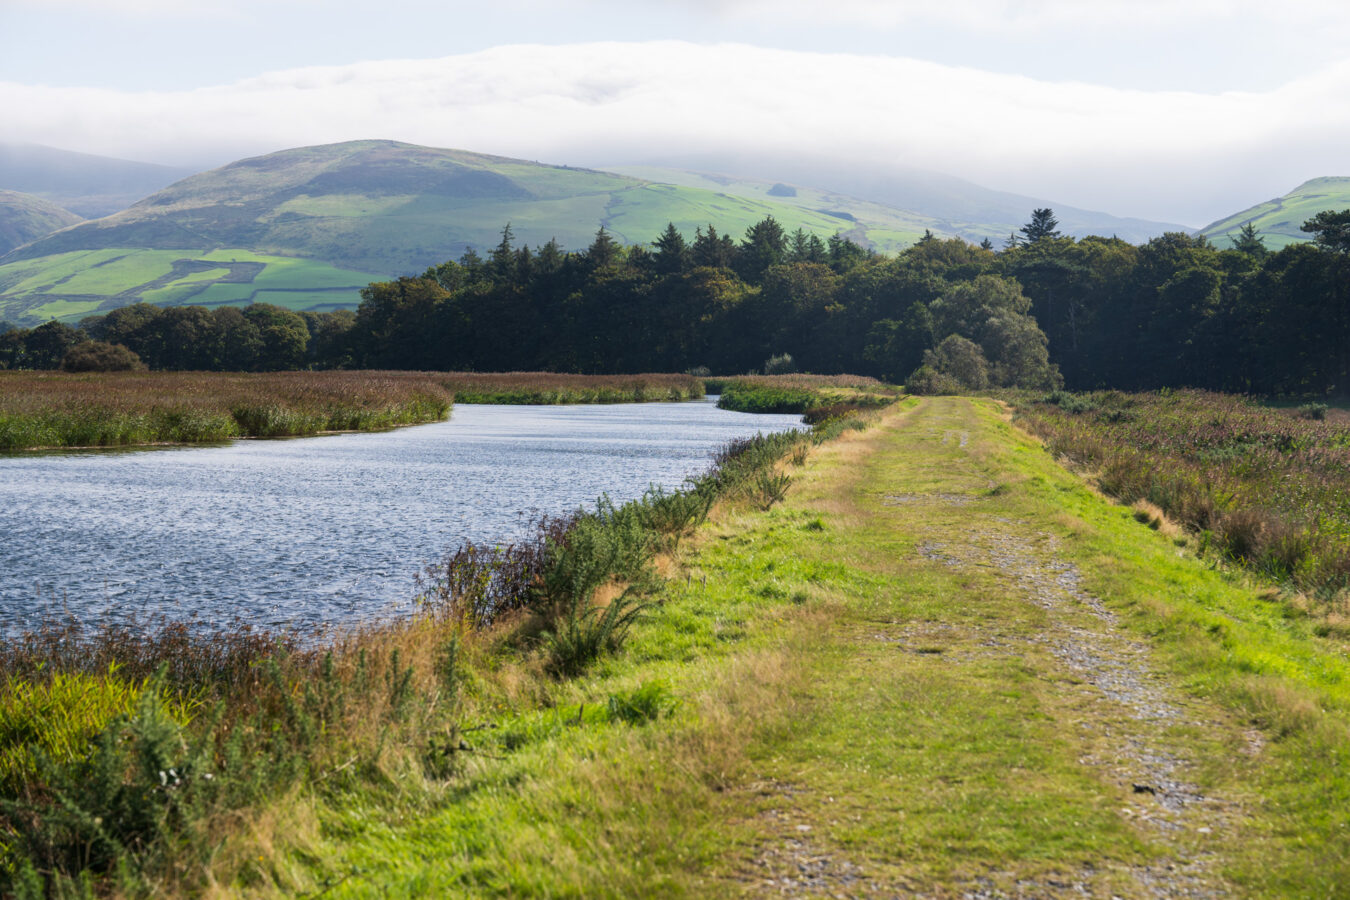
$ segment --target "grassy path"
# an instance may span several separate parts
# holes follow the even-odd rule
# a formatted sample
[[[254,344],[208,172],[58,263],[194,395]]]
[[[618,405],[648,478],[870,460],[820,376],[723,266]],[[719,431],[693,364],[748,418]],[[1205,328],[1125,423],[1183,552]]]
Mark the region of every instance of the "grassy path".
[[[1183,556],[1174,543],[1091,493],[1006,422],[992,403],[932,398],[887,415],[880,426],[824,445],[798,472],[788,502],[768,513],[728,512],[679,558],[667,600],[618,660],[545,696],[513,693],[508,672],[477,688],[501,710],[477,723],[481,751],[434,802],[354,798],[316,813],[323,828],[296,858],[316,887],[336,896],[756,896],[1082,897],[1345,896],[1350,890],[1350,768],[1346,648],[1316,637],[1307,624],[1282,617],[1260,592]],[[645,725],[616,724],[596,716],[608,698],[651,684],[668,685],[679,708]]]

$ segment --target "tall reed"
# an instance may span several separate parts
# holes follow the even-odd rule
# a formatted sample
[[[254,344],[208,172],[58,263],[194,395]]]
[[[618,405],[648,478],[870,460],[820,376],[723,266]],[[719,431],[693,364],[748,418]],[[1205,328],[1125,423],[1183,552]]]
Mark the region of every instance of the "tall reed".
[[[1270,408],[1244,397],[1189,390],[1138,394],[1111,393],[1022,395],[1016,401],[1020,421],[1046,441],[1049,448],[1092,471],[1101,489],[1125,503],[1147,500],[1196,534],[1204,545],[1265,575],[1328,599],[1350,587],[1350,417],[1333,413],[1319,420],[1294,410]]]
[[[169,372],[105,373],[14,372],[0,372],[0,450],[72,447],[97,447],[217,441],[238,437],[270,437],[314,434],[329,431],[369,431],[443,419],[450,409],[451,394],[437,379],[423,374],[342,371],[245,374]]]

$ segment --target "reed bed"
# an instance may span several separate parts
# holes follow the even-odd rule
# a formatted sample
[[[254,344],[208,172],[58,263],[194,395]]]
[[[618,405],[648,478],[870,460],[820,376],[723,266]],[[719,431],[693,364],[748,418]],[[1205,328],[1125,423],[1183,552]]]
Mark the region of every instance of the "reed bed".
[[[676,374],[588,375],[542,372],[478,373],[471,372],[438,373],[438,380],[454,394],[456,402],[468,404],[577,404],[678,401],[704,397],[703,381],[692,376]]]
[[[0,371],[0,450],[209,442],[241,437],[273,437],[316,434],[331,431],[371,431],[443,419],[451,407],[452,395],[438,379],[424,374],[338,371],[243,374],[181,372],[75,373]]]
[[[788,432],[732,442],[715,453],[711,469],[674,492],[653,489],[640,499],[619,506],[602,497],[593,509],[539,521],[530,537],[508,548],[465,544],[422,574],[417,615],[338,631],[276,634],[241,624],[213,632],[186,622],[88,628],[77,622],[52,622],[0,646],[0,896],[195,895],[214,884],[265,892],[293,890],[283,872],[256,864],[277,804],[397,793],[400,805],[438,802],[476,753],[494,758],[513,752],[513,736],[476,732],[466,724],[485,716],[483,686],[509,670],[515,691],[548,699],[551,685],[576,675],[615,650],[657,597],[656,554],[672,550],[720,503],[766,508],[783,497],[792,481],[787,462],[802,463],[810,446],[864,422],[836,418],[810,432]],[[610,699],[610,716],[643,716],[662,699],[638,695]]]
[[[831,409],[836,416],[851,411],[888,405],[903,396],[901,390],[866,376],[793,374],[789,375],[721,377],[705,379],[708,391],[719,394],[718,407],[734,411],[756,413],[789,413],[816,414],[818,410]],[[820,421],[819,414],[808,422]]]
[[[1350,589],[1350,418],[1321,406],[1278,410],[1239,396],[1187,390],[1137,394],[1110,392],[1075,394],[1057,392],[1039,398],[1021,394],[1015,402],[1021,421],[1045,440],[1051,450],[1092,471],[1102,490],[1125,503],[1147,502],[1198,536],[1203,547],[1328,602]]]

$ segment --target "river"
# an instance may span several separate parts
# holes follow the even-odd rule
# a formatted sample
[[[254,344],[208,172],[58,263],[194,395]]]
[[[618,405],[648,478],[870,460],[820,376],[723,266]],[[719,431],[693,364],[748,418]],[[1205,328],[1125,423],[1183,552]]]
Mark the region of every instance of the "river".
[[[672,489],[710,466],[710,452],[731,439],[798,426],[799,416],[742,414],[718,410],[711,399],[696,402],[578,406],[456,406],[449,421],[386,432],[284,440],[244,440],[217,447],[0,455],[0,632],[11,634],[68,615],[90,624],[106,620],[135,624],[162,616],[218,626],[239,618],[268,628],[342,624],[394,613],[411,602],[415,573],[464,541],[507,542],[521,536],[537,515],[566,513],[606,493],[617,502],[641,495],[651,483]]]

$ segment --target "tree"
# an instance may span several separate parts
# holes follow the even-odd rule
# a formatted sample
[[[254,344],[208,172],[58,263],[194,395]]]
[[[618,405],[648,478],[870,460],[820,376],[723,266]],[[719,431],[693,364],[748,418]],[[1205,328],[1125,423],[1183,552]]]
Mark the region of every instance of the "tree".
[[[746,236],[739,248],[735,262],[738,273],[747,283],[757,284],[769,268],[784,262],[788,245],[787,236],[782,227],[772,216],[769,216],[747,229]]]
[[[304,321],[298,314],[278,306],[262,303],[254,303],[243,309],[244,316],[257,327],[262,343],[261,353],[257,365],[260,371],[296,370],[303,364],[309,338],[309,331]]]
[[[609,234],[603,225],[598,230],[592,243],[586,252],[586,259],[593,272],[599,272],[614,269],[619,264],[622,254],[622,248]]]
[[[925,351],[923,364],[906,382],[908,390],[917,393],[951,393],[953,388],[968,390],[981,390],[987,388],[989,381],[989,365],[979,345],[959,335],[953,334],[944,339],[935,349]]]
[[[1265,257],[1269,252],[1265,245],[1264,240],[1255,227],[1253,223],[1249,222],[1241,226],[1236,236],[1230,236],[1230,242],[1233,249],[1259,260]]]
[[[515,281],[516,273],[516,257],[513,245],[513,234],[509,221],[502,229],[500,242],[492,251],[489,258],[489,266],[494,280],[498,283],[511,283]]]
[[[926,305],[916,301],[900,319],[883,319],[873,322],[867,334],[862,358],[872,367],[870,373],[890,383],[900,383],[906,374],[921,364],[924,352],[932,343],[932,317]]]
[[[1315,235],[1314,240],[1319,247],[1341,253],[1350,253],[1350,209],[1338,211],[1323,210],[1302,224],[1301,230]]]
[[[52,320],[31,330],[28,334],[25,342],[26,358],[24,367],[35,369],[57,369],[69,349],[86,338],[84,333],[62,323]]]
[[[91,340],[74,345],[66,354],[61,363],[61,369],[70,372],[92,372],[133,371],[145,368],[139,357],[123,345]]]
[[[1040,208],[1033,211],[1031,220],[1019,229],[1025,238],[1025,243],[1032,244],[1040,240],[1048,238],[1058,238],[1062,236],[1057,229],[1058,223],[1051,208]]]
[[[653,245],[656,249],[655,260],[655,271],[661,275],[673,275],[686,271],[690,263],[690,251],[683,236],[672,223],[668,223],[665,230]]]
[[[706,233],[697,228],[691,251],[694,265],[698,267],[731,268],[737,252],[735,244],[730,235],[718,235],[716,228],[709,223]]]

